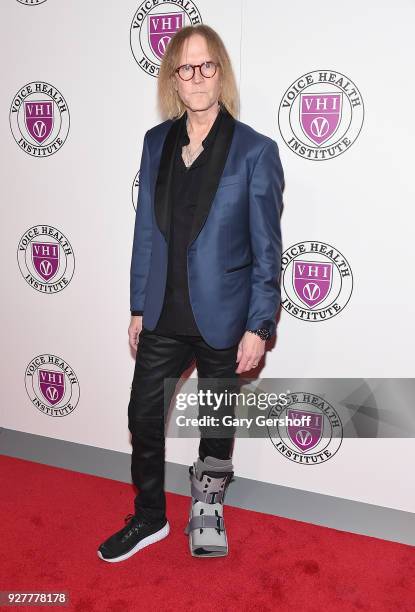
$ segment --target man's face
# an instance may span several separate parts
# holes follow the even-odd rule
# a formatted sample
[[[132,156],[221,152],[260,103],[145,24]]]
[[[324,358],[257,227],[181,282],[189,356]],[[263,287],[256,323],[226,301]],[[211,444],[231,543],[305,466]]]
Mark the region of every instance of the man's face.
[[[176,72],[175,74],[175,87],[181,100],[186,107],[192,111],[200,111],[205,110],[217,104],[220,92],[221,83],[220,78],[220,68],[218,67],[214,76],[209,79],[200,74],[200,68],[195,68],[194,77],[187,81],[182,80]],[[179,63],[179,65],[188,64],[198,65],[206,61],[216,61],[216,58],[210,56],[205,38],[197,33],[188,38],[184,43]]]

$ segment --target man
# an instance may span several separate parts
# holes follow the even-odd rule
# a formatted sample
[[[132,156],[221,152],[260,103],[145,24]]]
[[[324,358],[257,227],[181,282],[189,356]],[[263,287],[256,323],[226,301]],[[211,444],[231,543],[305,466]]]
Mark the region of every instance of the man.
[[[237,90],[229,56],[219,36],[209,25],[185,26],[171,39],[161,64],[159,80],[159,99],[163,112],[170,118],[145,133],[140,169],[140,184],[131,265],[131,322],[129,328],[130,343],[137,354],[128,413],[132,444],[132,478],[139,491],[135,499],[135,513],[126,517],[126,525],[103,543],[98,550],[99,557],[108,562],[122,561],[169,534],[164,488],[165,420],[164,407],[171,399],[174,388],[165,393],[164,379],[180,377],[195,358],[199,378],[218,383],[223,379],[237,380],[240,373],[257,366],[265,350],[265,341],[276,333],[275,317],[280,304],[281,235],[280,224],[284,178],[276,142],[236,119]],[[207,431],[201,438],[197,461],[190,467],[191,501],[189,521],[186,528],[191,554],[200,557],[225,556],[229,551],[223,515],[224,496],[233,474],[232,454],[233,436],[215,437]]]

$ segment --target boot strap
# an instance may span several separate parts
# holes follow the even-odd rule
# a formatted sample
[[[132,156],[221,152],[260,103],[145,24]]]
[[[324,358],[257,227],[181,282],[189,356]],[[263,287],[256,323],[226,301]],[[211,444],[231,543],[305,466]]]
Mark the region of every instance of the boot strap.
[[[219,502],[222,503],[225,495],[226,490],[233,476],[233,471],[225,472],[219,475],[213,476],[212,472],[205,472],[201,480],[198,480],[193,471],[191,478],[191,496],[200,501],[211,504]]]
[[[215,528],[224,531],[224,520],[222,516],[205,515],[197,515],[192,517],[188,523],[185,529],[185,533],[188,534],[191,530],[201,528]]]
[[[217,491],[204,491],[200,490],[192,481],[191,486],[191,494],[196,500],[211,504],[213,503],[222,502],[225,493],[224,489]]]

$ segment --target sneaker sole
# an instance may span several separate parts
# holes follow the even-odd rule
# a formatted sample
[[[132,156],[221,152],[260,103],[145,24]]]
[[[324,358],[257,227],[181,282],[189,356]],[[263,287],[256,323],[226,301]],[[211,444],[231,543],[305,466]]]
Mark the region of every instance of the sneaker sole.
[[[99,550],[97,552],[99,558],[107,562],[119,562],[125,560],[129,558],[139,551],[147,546],[159,541],[168,536],[170,529],[168,521],[160,530],[144,538],[139,542],[128,552],[124,554],[117,557],[111,558],[104,558]]]

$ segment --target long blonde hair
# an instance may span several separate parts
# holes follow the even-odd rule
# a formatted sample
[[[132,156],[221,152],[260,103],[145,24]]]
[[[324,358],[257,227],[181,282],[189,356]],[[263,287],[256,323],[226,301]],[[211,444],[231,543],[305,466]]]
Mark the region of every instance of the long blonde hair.
[[[182,50],[185,41],[195,34],[200,34],[205,38],[209,52],[212,56],[212,60],[218,62],[222,78],[222,85],[219,97],[219,103],[223,105],[233,117],[237,118],[239,111],[239,96],[235,77],[229,55],[221,38],[210,26],[203,24],[183,26],[171,39],[162,58],[158,80],[158,102],[161,113],[165,119],[173,119],[181,117],[186,109],[174,87],[175,70],[178,68]]]

